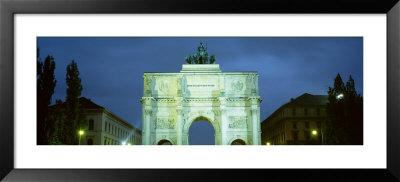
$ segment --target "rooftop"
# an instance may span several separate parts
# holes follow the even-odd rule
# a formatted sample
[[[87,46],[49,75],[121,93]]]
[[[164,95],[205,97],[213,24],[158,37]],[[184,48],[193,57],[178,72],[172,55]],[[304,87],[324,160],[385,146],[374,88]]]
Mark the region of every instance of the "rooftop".
[[[98,109],[108,113],[112,115],[116,118],[124,123],[130,127],[137,129],[137,128],[133,126],[129,123],[118,116],[107,109],[95,103],[89,99],[84,97],[80,97],[79,99],[79,103],[80,107],[82,107],[86,109]],[[64,102],[62,102],[62,107],[64,108],[66,103]],[[55,105],[57,104],[50,106],[50,108],[57,106]]]
[[[294,99],[292,98],[289,102],[285,104],[280,107],[264,120],[263,122],[267,120],[275,114],[284,107],[289,106],[321,106],[325,105],[329,102],[328,97],[328,95],[314,95],[307,93],[305,93],[300,96]]]
[[[328,103],[328,95],[313,95],[306,93],[304,93],[304,94],[294,99],[290,99],[292,100],[284,105],[284,106],[287,105],[324,105]]]

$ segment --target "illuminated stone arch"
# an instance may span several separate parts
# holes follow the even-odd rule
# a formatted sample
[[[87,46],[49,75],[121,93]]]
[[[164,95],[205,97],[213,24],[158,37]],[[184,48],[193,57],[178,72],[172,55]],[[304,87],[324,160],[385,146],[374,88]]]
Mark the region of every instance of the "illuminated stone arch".
[[[260,105],[261,100],[258,94],[258,72],[221,72],[218,64],[211,64],[201,65],[192,64],[188,65],[183,65],[180,73],[143,73],[144,82],[143,95],[141,99],[143,114],[142,137],[142,144],[147,145],[157,145],[159,141],[166,140],[170,141],[173,145],[185,145],[189,144],[188,139],[189,128],[195,122],[201,120],[207,121],[214,127],[215,145],[230,145],[235,138],[243,140],[245,144],[260,145],[261,140],[260,121]]]

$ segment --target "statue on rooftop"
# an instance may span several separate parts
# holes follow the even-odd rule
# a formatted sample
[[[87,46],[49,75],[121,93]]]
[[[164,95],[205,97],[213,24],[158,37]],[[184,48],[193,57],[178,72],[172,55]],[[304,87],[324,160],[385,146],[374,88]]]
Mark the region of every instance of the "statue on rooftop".
[[[193,56],[188,55],[185,57],[185,61],[189,64],[213,64],[216,60],[216,58],[214,54],[209,57],[207,51],[206,53],[207,49],[206,47],[205,49],[202,42],[200,42],[200,46],[198,48],[198,52],[193,54]]]

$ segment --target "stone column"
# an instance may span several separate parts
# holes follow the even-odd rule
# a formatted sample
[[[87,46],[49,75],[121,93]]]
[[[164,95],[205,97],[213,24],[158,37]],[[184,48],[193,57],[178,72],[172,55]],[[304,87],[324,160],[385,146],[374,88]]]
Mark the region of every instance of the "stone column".
[[[258,115],[258,109],[257,105],[252,105],[252,110],[251,108],[252,116],[252,144],[254,145],[258,145],[260,144],[259,137],[258,126],[260,123],[259,124],[257,113]]]
[[[144,145],[151,145],[151,114],[152,112],[151,107],[146,107],[145,110],[145,132],[144,141]]]
[[[182,133],[183,123],[182,119],[183,121],[182,112],[182,107],[180,106],[178,106],[176,110],[177,110],[177,132],[176,130],[177,134],[177,145],[182,145]]]
[[[221,97],[219,98],[220,102],[220,106],[221,120],[220,125],[221,123],[221,145],[229,145],[226,143],[227,137],[227,127],[226,127],[228,123],[227,116],[226,108],[225,97]]]
[[[221,145],[230,145],[226,143],[227,137],[227,128],[226,128],[228,120],[227,122],[226,109],[224,106],[222,109],[221,107]]]

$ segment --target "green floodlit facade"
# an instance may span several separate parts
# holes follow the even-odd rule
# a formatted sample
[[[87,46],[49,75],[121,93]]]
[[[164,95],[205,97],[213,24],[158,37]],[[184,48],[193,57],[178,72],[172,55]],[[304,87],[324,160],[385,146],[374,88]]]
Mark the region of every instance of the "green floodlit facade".
[[[261,101],[258,90],[258,72],[221,72],[218,64],[183,64],[180,73],[143,73],[144,85],[143,96],[141,100],[143,113],[142,144],[147,145],[167,144],[178,145],[188,145],[189,131],[190,126],[195,122],[201,120],[209,122],[213,126],[215,133],[215,145],[222,145],[240,144],[251,145],[261,145],[260,104]]]

